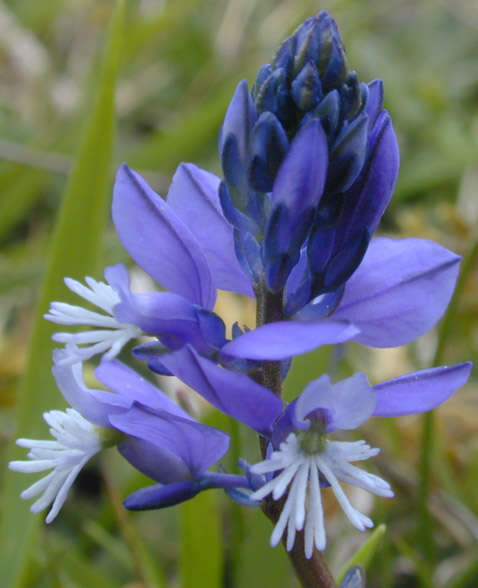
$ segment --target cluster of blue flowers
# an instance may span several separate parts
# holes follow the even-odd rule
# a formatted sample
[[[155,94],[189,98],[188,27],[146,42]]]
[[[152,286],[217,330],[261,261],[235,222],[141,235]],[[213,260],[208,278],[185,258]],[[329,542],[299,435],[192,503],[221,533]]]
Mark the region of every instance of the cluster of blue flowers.
[[[189,163],[179,165],[165,201],[139,175],[124,164],[117,173],[112,206],[113,221],[120,240],[135,262],[163,287],[160,292],[132,293],[126,268],[120,265],[105,268],[104,283],[86,277],[86,285],[67,277],[66,287],[98,308],[94,311],[55,301],[44,318],[62,325],[86,325],[94,330],[55,333],[54,339],[65,346],[53,353],[53,373],[59,389],[72,408],[44,414],[54,441],[19,439],[18,444],[29,449],[28,460],[11,462],[9,468],[22,472],[50,472],[21,494],[27,499],[40,495],[31,508],[34,513],[51,506],[46,522],[54,520],[83,464],[103,448],[115,445],[125,459],[155,482],[125,498],[125,507],[135,510],[160,508],[180,503],[209,488],[224,488],[232,498],[249,506],[279,500],[282,507],[270,541],[275,546],[286,533],[287,550],[293,547],[297,532],[304,532],[305,557],[326,545],[321,489],[330,486],[350,522],[361,531],[373,522],[351,505],[339,482],[347,482],[381,496],[393,496],[389,483],[351,464],[379,453],[363,441],[347,442],[328,439],[333,431],[355,429],[371,417],[390,417],[427,411],[437,407],[469,379],[470,363],[424,370],[371,386],[363,372],[333,384],[326,374],[313,381],[288,405],[280,398],[281,385],[294,356],[322,346],[353,341],[372,347],[392,347],[407,344],[431,329],[443,314],[453,292],[461,258],[434,242],[418,239],[371,238],[391,197],[399,166],[398,146],[389,114],[383,108],[383,87],[378,79],[366,85],[348,68],[345,51],[334,20],[324,11],[301,25],[280,48],[272,64],[262,67],[251,91],[246,81],[239,82],[226,114],[218,142],[224,180]],[[160,375],[178,377],[218,409],[259,433],[265,453],[254,466],[241,461],[241,475],[209,470],[228,452],[229,436],[194,419],[153,384],[115,358],[125,344],[146,334],[155,340],[135,346],[132,355]],[[258,324],[254,330],[235,324],[229,340],[223,320],[213,311],[218,288],[257,298]],[[107,390],[87,388],[83,380],[83,361],[102,356],[94,375]]]

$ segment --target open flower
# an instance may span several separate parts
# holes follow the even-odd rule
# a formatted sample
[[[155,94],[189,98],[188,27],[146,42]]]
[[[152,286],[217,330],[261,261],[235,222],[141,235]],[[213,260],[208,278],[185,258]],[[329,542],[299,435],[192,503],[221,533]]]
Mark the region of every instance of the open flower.
[[[28,461],[10,461],[10,468],[25,474],[53,470],[21,494],[26,500],[38,494],[43,494],[32,506],[33,512],[38,512],[53,503],[46,521],[51,522],[57,515],[66,498],[69,489],[81,469],[89,459],[103,448],[115,445],[121,453],[132,465],[170,491],[171,486],[182,489],[182,494],[175,495],[177,500],[186,493],[189,498],[202,489],[230,484],[243,486],[248,484],[241,476],[233,476],[233,481],[226,475],[205,472],[228,450],[229,438],[223,432],[195,421],[160,390],[119,361],[103,362],[95,371],[96,377],[114,392],[87,388],[83,381],[81,363],[72,364],[64,361],[68,351],[58,349],[54,355],[53,373],[60,391],[73,408],[63,411],[52,411],[43,415],[57,441],[46,441],[19,439],[17,444],[29,448]]]
[[[375,456],[381,450],[372,448],[363,441],[347,442],[330,440],[327,436],[337,430],[350,430],[358,427],[372,416],[395,416],[418,413],[433,409],[444,401],[468,380],[472,365],[467,363],[450,367],[441,367],[414,373],[371,387],[364,374],[357,374],[332,386],[327,374],[309,383],[300,396],[288,407],[273,429],[269,453],[266,459],[250,467],[251,474],[265,474],[270,477],[263,486],[250,495],[250,499],[261,500],[270,495],[272,500],[278,500],[286,495],[281,514],[271,536],[271,546],[277,545],[287,530],[286,548],[290,551],[294,544],[296,532],[304,530],[306,558],[311,558],[314,548],[324,550],[326,538],[320,487],[330,486],[348,519],[359,531],[374,525],[370,519],[353,507],[340,485],[339,481],[354,485],[381,496],[390,497],[394,494],[386,481],[351,464]]]

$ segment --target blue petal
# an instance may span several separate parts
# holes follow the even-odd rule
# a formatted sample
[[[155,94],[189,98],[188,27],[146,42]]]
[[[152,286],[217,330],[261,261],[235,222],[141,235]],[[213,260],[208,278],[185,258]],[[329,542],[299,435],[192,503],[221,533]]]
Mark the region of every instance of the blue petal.
[[[300,422],[305,422],[310,414],[320,409],[325,410],[329,416],[327,424],[327,432],[329,433],[335,430],[347,430],[356,428],[366,421],[373,415],[377,403],[375,391],[370,387],[366,376],[361,372],[351,377],[332,385],[328,376],[324,375],[308,384],[298,399],[295,408],[295,418]]]
[[[454,289],[459,269],[460,256],[431,241],[416,239],[407,239],[397,240],[385,238],[375,238],[371,243],[361,264],[347,283],[344,295],[335,313],[334,318],[348,319],[360,328],[360,333],[355,338],[356,342],[376,347],[391,347],[406,344],[427,332],[440,319],[448,304]]]
[[[191,479],[191,472],[184,460],[168,447],[155,444],[133,436],[129,436],[125,440],[118,444],[118,450],[125,459],[139,471],[150,478],[163,484],[168,484]]]
[[[249,278],[245,275],[238,263],[234,250],[233,227],[223,216],[219,199],[219,187],[220,179],[216,176],[199,168],[192,164],[183,164],[178,167],[173,179],[167,197],[167,201],[176,214],[190,230],[194,235],[199,243],[206,258],[215,283],[218,288],[233,291],[250,296],[254,296]]]
[[[273,423],[282,411],[282,401],[270,390],[258,384],[243,374],[233,372],[218,366],[213,362],[198,355],[189,345],[182,349],[167,356],[162,359],[165,366],[173,373],[203,396],[217,408],[261,433],[268,434]]]
[[[153,409],[166,411],[174,415],[187,419],[192,419],[189,415],[157,387],[150,382],[146,380],[138,373],[123,363],[117,360],[101,362],[94,372],[95,376],[101,383],[121,397],[129,400],[131,405],[135,402],[138,402]]]
[[[129,410],[121,414],[112,415],[109,420],[113,426],[133,439],[138,439],[146,442],[154,446],[143,461],[142,451],[135,451],[134,456],[137,461],[133,464],[140,470],[156,468],[154,478],[158,481],[163,482],[178,481],[178,475],[186,476],[194,478],[200,475],[224,455],[229,445],[229,437],[224,433],[218,430],[196,422],[188,418],[183,418],[164,411],[154,411],[136,404]],[[187,474],[181,474],[182,469],[176,464],[172,467],[166,468],[162,463],[162,453],[171,454],[180,459],[187,470]],[[151,459],[156,451],[156,460]]]
[[[420,413],[434,409],[445,401],[467,382],[471,372],[472,362],[467,362],[448,367],[444,366],[420,371],[409,374],[379,384],[373,387],[377,397],[377,403],[373,416],[390,417]]]
[[[325,319],[307,322],[297,321],[283,321],[270,323],[261,326],[227,343],[221,350],[225,354],[250,359],[275,360],[281,360],[310,351],[321,345],[342,343],[356,337],[359,331],[355,326],[345,321],[340,321]]]
[[[88,388],[84,382],[82,372],[82,363],[70,364],[62,365],[62,361],[69,353],[63,349],[55,349],[53,352],[53,363],[52,372],[57,385],[63,396],[72,407],[79,412],[89,421],[97,425],[104,427],[110,427],[108,415],[115,412],[122,412],[128,409],[131,405],[131,401],[129,398],[103,390],[97,390]]]
[[[202,252],[201,247],[190,230],[176,215],[168,204],[150,188],[143,178],[123,164],[118,171],[115,182],[112,212],[116,230],[123,245],[138,264],[157,281],[168,289],[210,310],[215,303],[215,288],[206,258]]]

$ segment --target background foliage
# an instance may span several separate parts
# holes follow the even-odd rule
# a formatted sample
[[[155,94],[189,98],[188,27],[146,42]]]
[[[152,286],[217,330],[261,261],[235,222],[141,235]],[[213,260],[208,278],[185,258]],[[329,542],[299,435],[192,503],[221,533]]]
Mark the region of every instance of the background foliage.
[[[134,0],[126,1],[123,27],[120,5],[108,0],[4,0],[0,2],[0,478],[4,490],[0,558],[8,559],[10,575],[4,575],[5,587],[80,587],[287,588],[295,586],[284,552],[268,548],[269,523],[259,512],[237,508],[218,493],[205,493],[184,506],[150,513],[126,513],[120,506],[123,497],[146,482],[112,451],[84,471],[59,519],[47,529],[14,494],[27,480],[12,481],[4,466],[18,431],[27,436],[45,434],[40,411],[63,406],[59,393],[54,390],[46,360],[50,330],[34,326],[35,308],[42,313],[50,290],[57,300],[67,297],[60,275],[100,277],[98,267],[127,259],[104,212],[114,171],[122,160],[144,173],[158,192],[165,194],[173,171],[180,161],[190,161],[217,172],[216,136],[235,84],[245,76],[252,83],[259,65],[270,60],[279,43],[306,17],[324,8],[336,18],[347,47],[350,63],[362,79],[384,78],[387,102],[400,141],[402,164],[397,190],[380,229],[386,235],[431,238],[465,256],[465,272],[450,315],[440,328],[409,347],[378,352],[351,345],[342,350],[323,349],[298,359],[286,384],[290,396],[323,370],[346,374],[357,369],[369,371],[372,383],[439,362],[452,363],[478,357],[478,266],[476,262],[478,225],[478,7],[473,1],[399,0],[387,3],[376,0],[217,0]],[[476,588],[478,523],[478,385],[475,379],[431,418],[405,417],[393,423],[377,421],[360,433],[383,450],[373,467],[393,484],[397,498],[370,500],[363,492],[351,497],[388,529],[368,570],[369,586]],[[367,537],[351,528],[332,500],[327,501],[328,557],[336,573]],[[183,397],[208,423],[227,429],[234,435],[233,454],[245,453],[251,461],[257,458],[255,439],[183,392]],[[222,296],[220,314],[251,323],[250,308],[244,300]],[[116,67],[116,109],[112,106]],[[115,26],[107,31],[116,9]],[[28,354],[32,330],[34,348]]]

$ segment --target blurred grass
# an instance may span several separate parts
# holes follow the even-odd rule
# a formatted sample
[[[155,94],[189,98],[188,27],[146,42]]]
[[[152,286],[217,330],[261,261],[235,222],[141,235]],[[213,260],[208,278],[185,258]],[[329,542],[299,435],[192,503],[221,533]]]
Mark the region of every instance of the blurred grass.
[[[65,178],[72,168],[82,128],[100,80],[99,57],[114,4],[111,0],[48,0],[43,1],[13,0],[0,2],[0,248],[0,438],[3,464],[8,440],[14,438],[18,384],[26,368],[29,335]],[[401,146],[402,167],[396,193],[380,230],[388,235],[432,238],[464,255],[472,248],[478,228],[478,7],[470,1],[400,0],[388,4],[375,0],[327,0],[320,4],[336,18],[346,43],[350,63],[364,81],[380,76],[385,82],[387,108],[391,111]],[[159,193],[165,193],[176,164],[185,159],[217,172],[216,136],[227,102],[237,82],[246,76],[252,83],[256,69],[270,59],[279,41],[319,6],[311,0],[221,0],[213,4],[204,0],[127,2],[127,24],[116,95],[117,137],[110,174],[123,159],[143,171]],[[417,523],[420,471],[420,418],[401,418],[393,424],[376,422],[363,434],[383,451],[372,466],[393,484],[397,497],[393,500],[377,499],[369,506],[377,523],[387,523],[387,540],[368,568],[369,586],[412,587],[422,585],[476,588],[478,521],[477,383],[475,379],[434,415],[433,431],[440,441],[422,502],[433,523],[434,560],[430,560]],[[179,533],[179,516],[185,527],[195,519],[186,517],[187,509],[203,511],[195,498],[182,512],[178,509],[133,515],[131,519],[143,538],[146,556],[161,573],[156,580],[142,576],[132,564],[118,565],[117,554],[81,518],[91,520],[117,541],[121,526],[104,491],[85,477],[80,479],[59,521],[42,533],[28,572],[28,586],[156,586],[187,586],[194,574],[194,555],[189,559]],[[219,493],[210,493],[218,516],[211,528],[216,546],[212,576],[195,578],[197,588],[219,585],[253,588],[268,585],[280,588],[294,587],[285,553],[268,548],[269,523],[255,511],[241,510],[241,519]],[[358,369],[369,372],[373,382],[432,364],[438,334],[432,332],[407,349],[375,351],[349,345],[341,358],[327,348],[297,359],[287,382],[287,393],[292,399],[307,381],[326,369],[344,375]],[[478,268],[473,263],[462,288],[442,359],[446,364],[476,358],[478,349]],[[349,528],[333,500],[324,491],[330,542],[329,555],[336,572],[366,537]],[[29,376],[31,437],[41,425],[41,409],[58,407],[62,401],[49,382]],[[112,475],[117,493],[122,497],[146,481],[120,460],[112,459]],[[110,227],[105,234],[106,263],[127,259]],[[57,272],[69,275],[101,274],[85,257]],[[25,503],[9,492],[8,508],[18,513],[18,527],[33,520]],[[248,460],[257,459],[256,440],[242,429],[239,441]],[[90,174],[91,188],[85,191],[85,198],[101,192],[102,179]],[[243,549],[227,574],[231,547],[242,541]],[[43,326],[44,357],[48,365],[49,335]],[[84,238],[96,242],[100,230],[92,226]],[[28,484],[17,474],[18,487]],[[240,312],[241,302],[234,300],[234,308]]]

